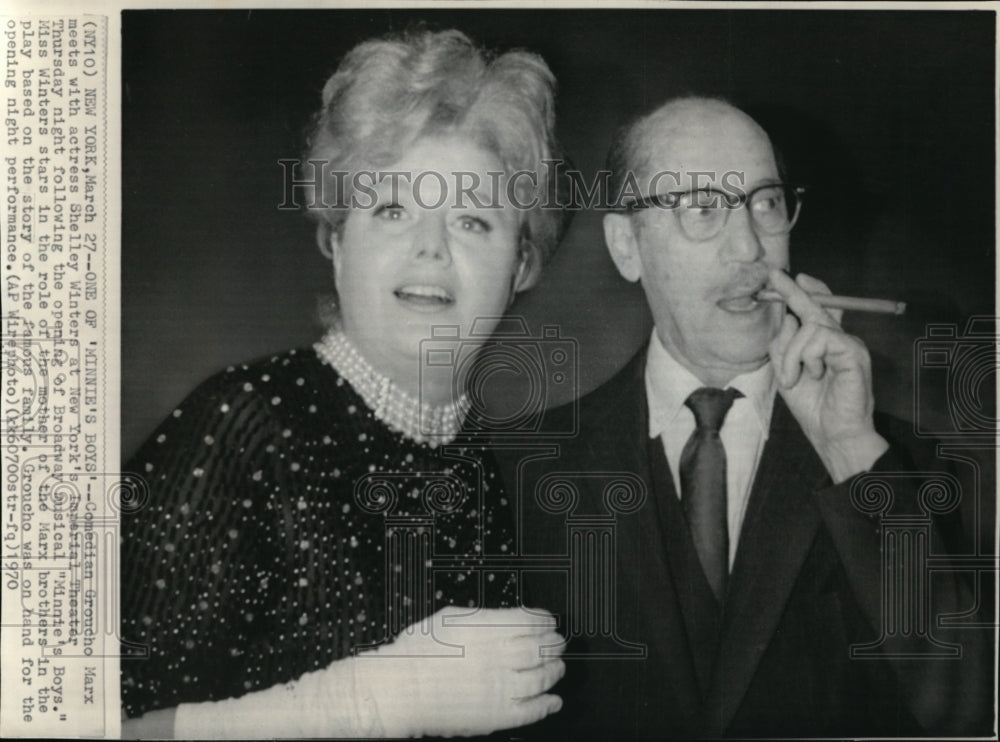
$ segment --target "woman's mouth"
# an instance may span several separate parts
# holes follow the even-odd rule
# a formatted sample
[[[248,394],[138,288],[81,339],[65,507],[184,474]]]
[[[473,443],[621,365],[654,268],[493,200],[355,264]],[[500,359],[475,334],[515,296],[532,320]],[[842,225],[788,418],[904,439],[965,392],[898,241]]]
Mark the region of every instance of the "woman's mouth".
[[[393,292],[397,299],[411,307],[421,309],[440,309],[454,304],[454,296],[447,290],[439,286],[423,284],[412,284],[399,287]]]

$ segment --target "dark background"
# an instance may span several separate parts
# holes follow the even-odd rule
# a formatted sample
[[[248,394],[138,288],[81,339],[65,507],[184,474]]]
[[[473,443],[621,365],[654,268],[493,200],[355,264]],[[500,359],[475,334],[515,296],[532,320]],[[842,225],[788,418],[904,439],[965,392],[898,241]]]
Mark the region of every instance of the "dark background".
[[[435,27],[458,27],[491,48],[525,47],[543,54],[559,80],[558,132],[571,159],[588,175],[600,168],[614,130],[629,117],[681,92],[724,94],[756,115],[786,155],[793,179],[812,186],[792,240],[793,270],[818,275],[836,292],[908,300],[910,308],[905,318],[848,314],[844,325],[867,341],[874,359],[878,406],[912,420],[916,404],[930,425],[947,426],[946,371],[914,396],[914,348],[929,323],[957,323],[960,333],[971,315],[994,315],[995,282],[994,14],[989,12],[640,10],[255,11],[126,11],[123,15],[123,449],[129,453],[200,380],[229,364],[317,339],[316,298],[331,289],[330,266],[315,246],[312,226],[302,214],[281,210],[283,179],[277,160],[300,155],[303,129],[319,103],[320,88],[347,49],[368,37],[426,22]],[[604,249],[599,214],[581,213],[539,286],[514,304],[536,334],[545,323],[578,340],[581,394],[607,379],[648,337],[651,325],[639,288],[620,279]],[[992,410],[995,363],[978,388]]]

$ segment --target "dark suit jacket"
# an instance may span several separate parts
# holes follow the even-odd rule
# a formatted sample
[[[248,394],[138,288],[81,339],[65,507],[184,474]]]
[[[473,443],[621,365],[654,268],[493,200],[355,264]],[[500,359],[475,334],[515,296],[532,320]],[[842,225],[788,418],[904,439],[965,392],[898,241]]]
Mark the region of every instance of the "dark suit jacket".
[[[749,500],[723,615],[713,611],[709,589],[693,549],[659,440],[649,441],[644,379],[645,352],[641,352],[612,380],[579,401],[579,434],[558,441],[558,455],[522,456],[513,476],[520,496],[521,553],[542,567],[523,570],[525,600],[559,614],[563,632],[570,636],[567,676],[556,691],[564,697],[564,710],[525,734],[549,738],[591,739],[746,736],[894,736],[932,733],[988,733],[980,703],[991,696],[992,637],[981,632],[932,630],[936,640],[961,640],[963,659],[919,659],[851,658],[851,646],[875,643],[883,633],[882,521],[851,504],[852,480],[835,486],[780,395]],[[951,573],[933,582],[933,614],[971,609],[974,600]],[[608,530],[608,497],[615,472],[645,489],[645,500],[632,513],[622,506]],[[872,471],[911,471],[913,466],[895,448],[880,459]],[[580,498],[567,510],[567,490],[547,501],[541,492],[561,480]],[[891,479],[898,507],[913,509],[914,492]],[[567,406],[549,419],[556,430],[572,424],[575,408]],[[592,566],[568,568],[558,557],[571,554]],[[589,525],[603,523],[597,536],[579,536]],[[903,643],[899,647],[926,651],[927,642]],[[943,549],[935,526],[932,551]]]

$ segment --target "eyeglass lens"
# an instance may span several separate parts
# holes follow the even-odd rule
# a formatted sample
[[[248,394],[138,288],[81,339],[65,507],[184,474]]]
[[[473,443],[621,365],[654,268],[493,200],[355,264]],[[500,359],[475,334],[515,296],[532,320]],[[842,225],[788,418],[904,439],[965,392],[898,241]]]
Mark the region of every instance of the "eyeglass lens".
[[[712,238],[722,230],[732,209],[739,205],[739,199],[730,198],[718,192],[701,190],[685,194],[680,198],[678,214],[682,228],[689,237],[695,240]],[[771,235],[784,234],[791,230],[799,209],[799,198],[795,189],[789,186],[776,185],[757,188],[748,195],[747,204],[755,226],[760,232]]]

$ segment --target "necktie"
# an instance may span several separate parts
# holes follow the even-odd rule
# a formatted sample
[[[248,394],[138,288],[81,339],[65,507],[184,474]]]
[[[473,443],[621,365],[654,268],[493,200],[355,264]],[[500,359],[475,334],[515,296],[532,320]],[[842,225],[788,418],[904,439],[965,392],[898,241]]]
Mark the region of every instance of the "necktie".
[[[729,544],[727,518],[726,454],[719,433],[725,416],[736,398],[744,395],[732,388],[725,390],[704,387],[693,392],[684,403],[693,411],[697,427],[685,445],[681,455],[679,467],[683,508],[697,553],[705,574],[720,607],[724,604],[728,571]]]

